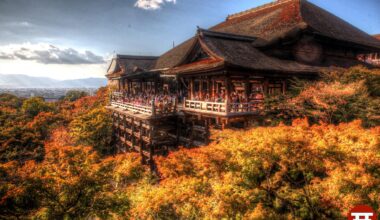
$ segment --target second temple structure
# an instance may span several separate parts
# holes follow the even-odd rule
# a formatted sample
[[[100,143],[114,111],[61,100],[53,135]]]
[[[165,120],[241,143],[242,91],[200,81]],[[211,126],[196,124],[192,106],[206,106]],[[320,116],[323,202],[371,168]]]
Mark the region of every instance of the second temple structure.
[[[112,111],[114,122],[114,134],[118,151],[123,152],[130,150],[140,152],[143,162],[152,162],[154,154],[164,154],[178,146],[195,146],[207,143],[210,126],[221,129],[233,125],[246,126],[249,121],[260,117],[265,98],[286,93],[291,79],[295,78],[314,80],[324,71],[335,68],[345,68],[357,65],[373,66],[362,61],[358,57],[369,54],[380,53],[380,41],[337,17],[305,0],[281,0],[230,16],[223,22],[209,29],[198,28],[194,36],[188,40],[158,57],[117,55],[113,58],[106,75],[109,81],[109,87],[113,90],[108,108]]]

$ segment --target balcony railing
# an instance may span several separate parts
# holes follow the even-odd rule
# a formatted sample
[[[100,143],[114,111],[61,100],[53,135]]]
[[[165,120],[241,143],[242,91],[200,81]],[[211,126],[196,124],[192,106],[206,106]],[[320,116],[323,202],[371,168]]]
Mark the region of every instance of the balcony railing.
[[[146,106],[130,103],[126,102],[122,100],[112,100],[111,102],[111,106],[117,107],[123,109],[133,112],[137,113],[153,115],[154,111],[154,107],[153,109],[152,106]]]
[[[185,111],[189,111],[203,113],[207,113],[227,116],[230,115],[235,115],[254,114],[259,112],[261,108],[262,104],[262,101],[260,100],[251,101],[246,103],[239,103],[217,102],[198,101],[192,100],[185,100],[183,104],[183,110]]]
[[[202,113],[218,115],[223,116],[231,116],[242,115],[255,114],[259,113],[263,106],[263,100],[256,100],[244,103],[215,102],[188,100],[184,99],[181,108],[177,109],[177,99],[174,98],[168,102],[156,102],[153,100],[150,101],[148,105],[144,105],[138,104],[134,102],[128,102],[128,98],[127,100],[122,93],[113,93],[111,97],[111,106],[112,106],[135,113],[143,114],[153,116],[162,116],[174,114],[178,111],[185,111]]]
[[[110,98],[110,102],[111,106],[123,109],[124,110],[129,111],[133,113],[137,113],[152,116],[161,116],[170,115],[176,112],[176,99],[172,99],[168,101],[164,102],[156,102],[153,100],[149,101],[149,104],[142,105],[135,102],[129,102],[122,93],[118,92],[113,92]]]

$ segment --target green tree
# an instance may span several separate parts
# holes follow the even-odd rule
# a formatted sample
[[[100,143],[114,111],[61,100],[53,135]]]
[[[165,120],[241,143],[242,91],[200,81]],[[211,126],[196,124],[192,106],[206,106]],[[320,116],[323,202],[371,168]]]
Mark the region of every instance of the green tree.
[[[88,93],[84,91],[76,90],[71,90],[67,92],[63,99],[63,100],[68,101],[75,101],[83,97],[88,96]]]
[[[70,124],[71,135],[76,143],[82,145],[93,146],[98,152],[102,154],[106,154],[111,151],[112,131],[112,122],[110,114],[107,110],[102,107],[96,108],[74,119]]]
[[[44,98],[38,97],[33,97],[28,99],[23,102],[22,109],[24,113],[31,117],[35,117],[36,116],[41,112],[48,112],[53,110],[51,106],[42,99]]]

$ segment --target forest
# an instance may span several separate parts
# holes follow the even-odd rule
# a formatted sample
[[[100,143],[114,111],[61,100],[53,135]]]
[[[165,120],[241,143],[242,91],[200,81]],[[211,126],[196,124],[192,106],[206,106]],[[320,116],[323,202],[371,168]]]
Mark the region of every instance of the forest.
[[[262,124],[253,123],[249,129],[237,129],[213,130],[210,145],[194,148],[180,148],[166,156],[155,157],[158,173],[150,172],[149,167],[141,164],[138,153],[115,154],[112,143],[112,119],[105,107],[108,101],[108,88],[100,88],[95,96],[89,96],[83,92],[71,91],[60,102],[48,103],[37,97],[25,99],[8,94],[0,94],[0,219],[338,219],[345,218],[349,209],[358,204],[370,205],[380,214],[380,70],[370,70],[360,66],[345,70],[324,73],[318,81],[292,80],[291,91],[286,95],[266,98]]]

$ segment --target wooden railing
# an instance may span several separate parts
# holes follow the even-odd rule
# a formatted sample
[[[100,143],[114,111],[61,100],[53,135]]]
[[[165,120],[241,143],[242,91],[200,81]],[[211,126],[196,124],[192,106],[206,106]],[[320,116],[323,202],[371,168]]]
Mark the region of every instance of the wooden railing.
[[[184,99],[182,107],[178,110],[212,114],[226,116],[240,115],[255,114],[259,113],[263,106],[263,100],[256,100],[244,103],[217,102],[200,101],[192,100],[188,100]],[[125,102],[122,93],[113,93],[111,97],[111,105],[131,112],[136,113],[144,114],[154,116],[161,116],[170,115],[176,113],[178,109],[177,110],[176,100],[172,100],[172,102],[167,104],[154,104],[154,101],[152,100],[150,105],[141,105],[134,103]]]
[[[170,115],[176,112],[177,108],[176,107],[176,99],[171,100],[171,102],[166,104],[161,103],[157,104],[157,102],[155,105],[154,100],[150,101],[150,105],[142,105],[125,101],[123,93],[117,92],[112,93],[112,94],[110,98],[110,102],[111,106],[112,106],[136,113],[144,114],[154,116],[161,116]]]
[[[153,108],[148,106],[139,105],[126,102],[125,102],[121,100],[111,100],[111,106],[117,107],[120,108],[134,112],[145,114],[147,114],[152,115],[154,112]]]
[[[216,102],[197,101],[191,100],[184,100],[184,104],[183,109],[186,110],[193,110],[197,111],[210,112],[225,113],[227,104],[226,103]]]
[[[258,113],[262,105],[262,101],[258,100],[252,101],[245,103],[239,103],[217,102],[198,101],[190,100],[184,100],[183,106],[183,110],[203,113],[207,113],[223,115],[246,114],[251,114]]]

